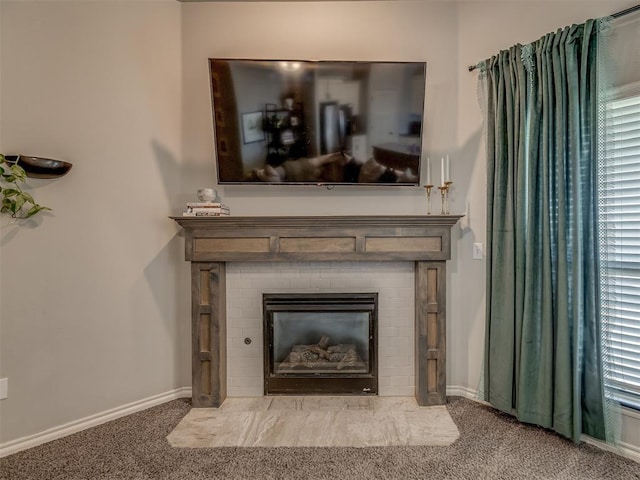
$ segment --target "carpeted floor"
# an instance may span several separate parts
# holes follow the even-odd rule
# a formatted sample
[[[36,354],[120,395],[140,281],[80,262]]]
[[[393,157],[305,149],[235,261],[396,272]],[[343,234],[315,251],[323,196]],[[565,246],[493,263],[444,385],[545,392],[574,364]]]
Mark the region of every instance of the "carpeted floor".
[[[539,428],[523,425],[509,417],[470,400],[452,397],[447,407],[460,432],[460,438],[448,447],[296,448],[208,448],[196,449],[172,448],[165,438],[191,408],[188,400],[177,400],[70,436],[5,458],[0,460],[0,479],[6,480],[183,479],[333,479],[500,479],[511,480],[518,479],[617,480],[640,479],[640,464],[584,444],[578,446],[554,434]]]

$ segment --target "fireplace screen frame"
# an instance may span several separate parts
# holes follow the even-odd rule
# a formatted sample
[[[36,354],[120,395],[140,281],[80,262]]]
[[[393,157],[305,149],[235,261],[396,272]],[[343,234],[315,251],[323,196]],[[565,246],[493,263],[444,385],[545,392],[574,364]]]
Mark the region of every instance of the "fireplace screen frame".
[[[378,293],[289,293],[283,294],[263,293],[264,361],[264,395],[271,395],[378,395]],[[282,373],[275,372],[274,347],[274,314],[280,312],[367,312],[369,335],[368,342],[368,369],[366,373],[343,372],[327,373],[306,372]]]

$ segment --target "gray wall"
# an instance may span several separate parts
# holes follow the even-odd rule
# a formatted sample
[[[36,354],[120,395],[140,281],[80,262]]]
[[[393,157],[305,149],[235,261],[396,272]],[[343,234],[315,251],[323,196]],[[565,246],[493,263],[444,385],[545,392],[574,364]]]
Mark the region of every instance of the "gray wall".
[[[21,153],[66,160],[74,164],[68,176],[53,180],[29,179],[28,189],[41,203],[54,209],[32,221],[15,223],[2,216],[0,245],[0,377],[9,377],[8,399],[0,400],[0,442],[5,442],[66,424],[88,416],[169,391],[190,383],[189,278],[178,228],[167,216],[178,211],[198,185],[182,186],[180,176],[186,166],[181,158],[182,90],[180,36],[180,5],[175,2],[0,2],[0,152]]]
[[[424,153],[434,159],[449,154],[452,164],[451,212],[466,214],[453,233],[453,257],[448,268],[448,383],[459,392],[474,392],[479,382],[484,330],[484,262],[471,259],[472,243],[485,240],[485,168],[475,75],[465,68],[518,42],[529,42],[556,28],[633,5],[634,1],[568,2],[432,2],[389,1],[246,3],[242,2],[182,3],[167,1],[90,2],[6,1],[0,2],[0,140],[2,152],[42,155],[74,162],[72,172],[62,179],[29,181],[30,191],[55,211],[19,227],[2,218],[0,273],[0,378],[9,376],[9,398],[0,402],[0,441],[5,443],[190,384],[189,280],[179,228],[166,216],[179,213],[198,187],[216,186],[207,57],[426,61],[428,65]],[[426,212],[423,188],[341,188],[240,186],[218,188],[234,215],[418,214]],[[639,428],[628,419],[627,441],[640,446]]]

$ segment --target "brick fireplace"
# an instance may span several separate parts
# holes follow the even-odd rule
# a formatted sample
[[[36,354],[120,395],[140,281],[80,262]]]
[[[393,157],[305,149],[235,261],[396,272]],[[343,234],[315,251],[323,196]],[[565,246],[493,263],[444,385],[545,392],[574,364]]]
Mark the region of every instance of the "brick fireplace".
[[[406,298],[415,310],[413,332],[414,348],[410,348],[412,355],[402,356],[414,363],[411,378],[407,381],[409,365],[397,368],[381,359],[381,393],[413,389],[419,405],[445,404],[445,374],[446,262],[450,257],[450,230],[460,217],[451,215],[426,216],[232,217],[209,218],[187,217],[173,217],[185,230],[186,259],[192,263],[192,369],[193,405],[197,407],[219,407],[227,396],[228,389],[235,395],[258,393],[263,385],[251,375],[251,369],[227,367],[228,360],[235,362],[234,355],[246,353],[239,341],[245,332],[242,311],[246,309],[234,294],[235,289],[246,287],[241,271],[257,264],[260,270],[280,270],[281,265],[323,270],[331,278],[331,271],[362,265],[375,271],[377,265],[410,265],[414,284],[403,288],[411,288],[415,294]],[[335,293],[352,289],[357,286],[337,283],[330,285],[324,287]],[[380,343],[384,344],[386,334],[397,333],[392,326],[380,328]],[[297,290],[319,290],[311,283],[293,282]],[[253,359],[257,359],[255,348],[261,348],[261,338],[256,342],[248,334],[245,338],[254,349]],[[227,280],[227,266],[232,273],[240,265],[240,275],[232,274]],[[385,315],[393,316],[381,309],[381,323]],[[383,377],[383,371],[392,372],[388,378]],[[227,371],[232,382],[228,388]],[[253,336],[259,336],[254,325]]]

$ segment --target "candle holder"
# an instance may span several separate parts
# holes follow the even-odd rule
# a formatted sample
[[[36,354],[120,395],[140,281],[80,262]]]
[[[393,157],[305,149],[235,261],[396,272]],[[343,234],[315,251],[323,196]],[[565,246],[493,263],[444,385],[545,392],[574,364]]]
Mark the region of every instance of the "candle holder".
[[[449,190],[451,190],[451,185],[453,185],[453,182],[450,180],[448,180],[444,183],[447,187],[447,200],[446,204],[445,213],[447,215],[452,212],[449,212]]]
[[[432,212],[431,205],[431,192],[434,185],[429,184],[424,186],[425,190],[426,190],[427,206],[427,213],[429,216]]]
[[[447,207],[446,205],[447,201],[447,196],[448,186],[444,185],[437,188],[440,190],[441,196],[441,214],[445,216]]]
[[[448,193],[451,186],[453,182],[447,180],[442,187],[438,187],[441,192],[442,206],[441,213],[444,215],[449,215],[450,211],[449,208],[449,204]]]

